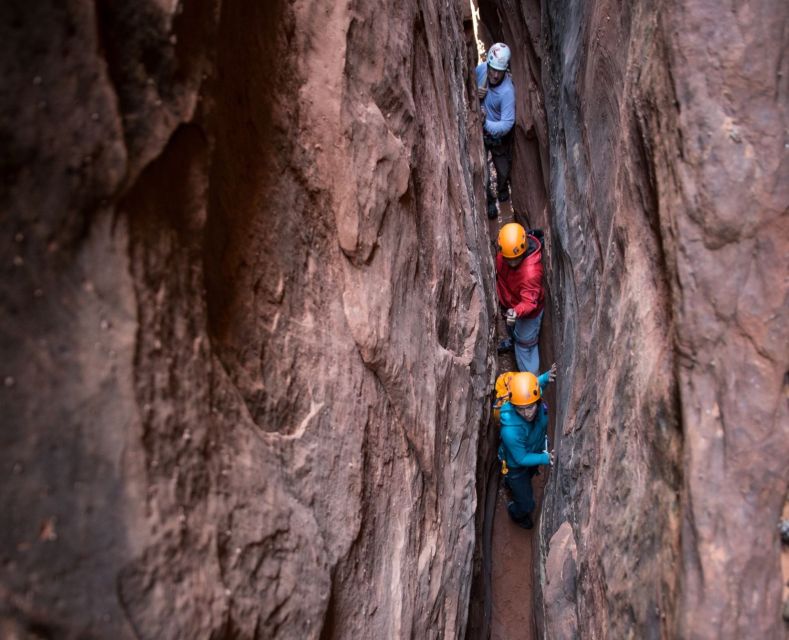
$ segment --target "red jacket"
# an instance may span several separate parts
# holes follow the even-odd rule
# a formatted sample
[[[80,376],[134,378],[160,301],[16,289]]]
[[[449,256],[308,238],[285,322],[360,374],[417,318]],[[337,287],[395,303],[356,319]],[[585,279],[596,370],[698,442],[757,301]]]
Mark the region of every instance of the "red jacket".
[[[542,284],[543,272],[541,243],[534,236],[528,235],[530,244],[535,243],[536,249],[523,260],[517,268],[510,268],[500,252],[496,257],[496,289],[500,303],[504,308],[514,308],[518,317],[534,318],[544,309],[544,292]]]

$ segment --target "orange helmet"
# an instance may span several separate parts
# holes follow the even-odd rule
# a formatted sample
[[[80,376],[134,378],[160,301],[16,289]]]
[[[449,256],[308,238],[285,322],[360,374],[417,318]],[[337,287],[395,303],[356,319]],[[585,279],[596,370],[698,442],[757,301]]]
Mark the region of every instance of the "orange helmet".
[[[498,249],[505,258],[517,258],[524,254],[528,246],[527,234],[523,226],[517,223],[508,223],[503,226],[499,232],[498,239]]]
[[[539,400],[541,396],[540,388],[538,380],[536,376],[529,372],[519,372],[512,377],[509,384],[511,396],[510,400],[511,404],[518,406],[527,406],[533,404]]]
[[[493,405],[493,417],[498,422],[500,415],[500,408],[509,398],[510,394],[509,383],[516,372],[506,372],[499,375],[496,380],[495,387],[496,398]]]
[[[510,381],[517,372],[510,371],[501,374],[497,377],[495,385],[496,397],[497,399],[509,396],[510,391],[509,386]]]

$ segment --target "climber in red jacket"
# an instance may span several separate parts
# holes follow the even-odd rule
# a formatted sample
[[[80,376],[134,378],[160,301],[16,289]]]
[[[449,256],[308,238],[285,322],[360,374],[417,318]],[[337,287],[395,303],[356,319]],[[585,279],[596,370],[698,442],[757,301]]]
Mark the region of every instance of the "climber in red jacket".
[[[503,341],[499,346],[500,352],[514,347],[517,365],[520,371],[529,371],[537,376],[539,369],[539,358],[538,341],[544,306],[542,251],[542,242],[536,235],[528,234],[522,225],[515,223],[504,224],[499,233],[498,240],[499,251],[496,258],[496,285],[499,302],[505,312],[510,340]]]

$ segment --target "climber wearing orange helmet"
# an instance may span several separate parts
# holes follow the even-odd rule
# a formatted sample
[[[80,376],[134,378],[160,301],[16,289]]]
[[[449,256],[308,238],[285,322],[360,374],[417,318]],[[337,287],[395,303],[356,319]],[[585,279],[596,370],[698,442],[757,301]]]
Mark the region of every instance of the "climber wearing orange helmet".
[[[483,136],[486,152],[490,152],[496,169],[498,200],[502,202],[509,200],[509,180],[512,158],[512,132],[515,121],[515,89],[508,71],[511,54],[510,48],[505,43],[495,43],[488,52],[486,62],[480,63],[476,69],[476,77],[483,121]],[[489,219],[497,217],[496,196],[492,189],[489,172],[486,173],[487,210]]]
[[[509,371],[500,374],[496,379],[494,387],[495,396],[492,402],[492,414],[495,422],[498,423],[500,419],[500,410],[503,405],[510,400],[510,381],[519,371]],[[554,363],[549,371],[542,374],[537,378],[541,387],[544,388],[546,384],[555,380],[556,370],[556,364]]]
[[[556,378],[556,364],[538,378],[530,372],[519,372],[509,380],[510,398],[500,409],[501,432],[501,443],[497,454],[502,463],[502,471],[505,475],[505,483],[512,493],[513,500],[508,503],[508,512],[512,520],[521,527],[529,529],[534,525],[531,516],[535,506],[531,480],[536,473],[539,465],[552,465],[554,461],[553,451],[549,453],[547,442],[548,407],[541,399],[545,385]]]
[[[517,223],[509,223],[502,226],[498,236],[498,253],[496,259],[496,286],[499,302],[506,315],[507,321],[507,329],[511,339],[503,341],[499,346],[500,352],[514,347],[517,364],[520,371],[529,371],[536,375],[539,368],[539,355],[538,342],[544,306],[544,300],[541,232],[527,233],[523,226]]]

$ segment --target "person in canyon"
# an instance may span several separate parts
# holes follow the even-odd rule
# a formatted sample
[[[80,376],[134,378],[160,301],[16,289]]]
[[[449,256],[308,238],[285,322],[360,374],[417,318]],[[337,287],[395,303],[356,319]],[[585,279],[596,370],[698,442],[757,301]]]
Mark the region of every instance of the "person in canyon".
[[[494,398],[492,404],[492,409],[494,421],[498,424],[500,420],[500,410],[504,403],[508,401],[510,397],[510,382],[512,377],[516,375],[519,371],[509,371],[500,374],[497,378],[494,387]],[[547,383],[555,381],[557,364],[553,363],[550,370],[537,377],[542,389],[548,384]]]
[[[556,377],[556,367],[555,363],[549,371],[538,377],[529,372],[519,372],[509,380],[510,398],[500,408],[500,434],[501,442],[498,450],[506,485],[513,496],[507,507],[510,518],[519,526],[530,530],[533,526],[532,514],[535,504],[531,480],[537,473],[539,465],[553,465],[555,455],[547,449],[548,406],[541,400],[544,387]]]
[[[499,345],[499,351],[505,351],[514,348],[517,365],[520,371],[528,371],[536,375],[539,369],[539,335],[544,307],[544,299],[541,231],[534,231],[528,234],[524,227],[516,222],[503,225],[498,236],[498,253],[496,257],[496,286],[498,299],[507,321],[507,330],[510,337]]]
[[[512,158],[512,133],[515,120],[515,89],[508,68],[511,55],[510,49],[505,43],[496,43],[489,49],[486,61],[479,64],[476,69],[476,77],[483,118],[483,136],[486,153],[490,151],[497,174],[497,190],[499,203],[509,200],[509,180]],[[493,191],[489,171],[486,183],[488,217],[492,219],[497,217],[496,195]]]

